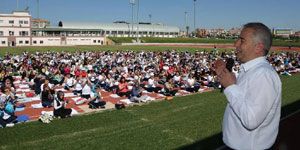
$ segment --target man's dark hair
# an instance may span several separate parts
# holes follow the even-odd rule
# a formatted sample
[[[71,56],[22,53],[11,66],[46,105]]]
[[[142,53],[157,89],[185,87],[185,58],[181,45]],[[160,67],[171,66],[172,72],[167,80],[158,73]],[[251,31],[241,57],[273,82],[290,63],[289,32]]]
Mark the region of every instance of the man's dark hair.
[[[269,51],[272,44],[272,36],[271,31],[267,26],[262,23],[258,22],[252,22],[245,24],[243,27],[243,29],[250,28],[254,30],[253,37],[253,39],[256,43],[261,42],[263,43],[264,47],[264,51],[265,51],[264,55],[267,55]]]

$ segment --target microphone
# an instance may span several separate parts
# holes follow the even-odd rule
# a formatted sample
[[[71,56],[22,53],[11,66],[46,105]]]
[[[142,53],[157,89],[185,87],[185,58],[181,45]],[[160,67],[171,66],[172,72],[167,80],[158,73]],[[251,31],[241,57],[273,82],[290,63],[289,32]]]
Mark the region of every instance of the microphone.
[[[228,72],[232,72],[232,69],[234,65],[234,59],[232,58],[227,58],[226,61],[226,69],[230,71]],[[224,90],[224,88],[222,85],[221,88],[221,92],[220,90],[221,94]]]
[[[231,72],[232,72],[232,69],[234,65],[234,59],[230,58],[229,57],[226,61],[226,69],[230,70],[228,71]]]

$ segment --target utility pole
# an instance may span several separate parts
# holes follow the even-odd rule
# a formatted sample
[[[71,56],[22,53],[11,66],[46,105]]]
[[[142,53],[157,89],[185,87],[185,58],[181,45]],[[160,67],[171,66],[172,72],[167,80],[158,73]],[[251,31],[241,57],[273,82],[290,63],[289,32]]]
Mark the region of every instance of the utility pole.
[[[194,33],[195,31],[194,35],[196,32],[196,0],[192,0],[194,1]]]
[[[184,12],[185,14],[185,23],[186,33],[186,37],[189,35],[188,32],[189,29],[187,17],[188,17],[188,12]]]
[[[150,13],[149,15],[150,24],[151,28],[151,31],[150,38],[153,34],[153,30],[152,19],[152,15]]]
[[[133,31],[134,17],[134,10],[135,0],[130,0],[130,2],[132,9],[132,16],[131,20],[132,18],[131,23],[131,29],[130,36],[133,37]]]
[[[19,9],[19,0],[16,1],[17,5],[17,12]]]

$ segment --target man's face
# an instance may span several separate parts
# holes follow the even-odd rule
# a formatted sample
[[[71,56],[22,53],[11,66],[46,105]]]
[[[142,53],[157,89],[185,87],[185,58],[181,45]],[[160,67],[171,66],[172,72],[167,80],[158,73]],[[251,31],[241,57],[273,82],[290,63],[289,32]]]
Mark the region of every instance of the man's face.
[[[236,47],[236,52],[235,50],[238,60],[241,61],[243,63],[245,63],[250,60],[254,58],[255,52],[254,53],[255,45],[256,45],[252,38],[253,34],[251,33],[255,32],[252,30],[254,29],[248,28],[242,30],[240,35],[236,42],[235,40],[234,46]]]

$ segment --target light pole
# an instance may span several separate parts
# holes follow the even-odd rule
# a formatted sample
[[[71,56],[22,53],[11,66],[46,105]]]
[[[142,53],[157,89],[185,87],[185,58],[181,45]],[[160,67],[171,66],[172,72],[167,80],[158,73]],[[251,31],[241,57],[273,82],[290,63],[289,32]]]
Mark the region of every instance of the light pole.
[[[136,32],[137,37],[137,41],[139,44],[139,2],[140,4],[139,0],[137,0],[137,34]]]
[[[131,27],[130,36],[133,37],[133,31],[134,17],[134,10],[135,0],[130,0],[130,2],[132,9],[132,14]]]
[[[149,15],[151,28],[151,32],[150,36],[151,38],[154,34],[153,31],[154,33],[153,29],[152,20],[152,15],[150,13]]]
[[[17,11],[19,8],[19,0],[15,1],[17,2]]]
[[[188,30],[189,28],[187,20],[188,12],[184,12],[185,14],[185,24],[186,32],[186,36],[188,36]]]
[[[196,0],[192,0],[194,1],[194,32],[196,32]]]

